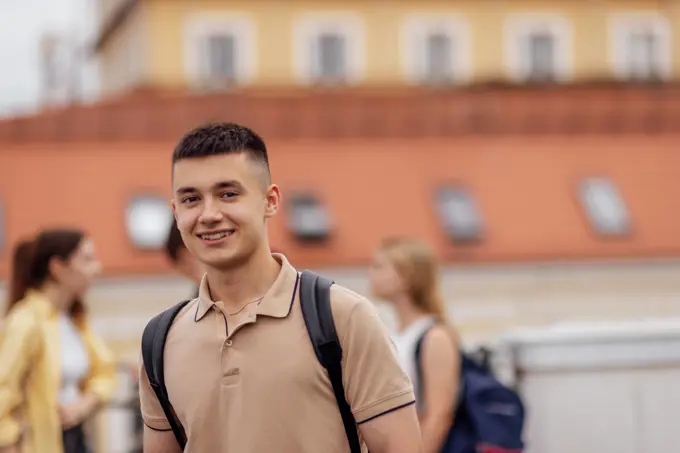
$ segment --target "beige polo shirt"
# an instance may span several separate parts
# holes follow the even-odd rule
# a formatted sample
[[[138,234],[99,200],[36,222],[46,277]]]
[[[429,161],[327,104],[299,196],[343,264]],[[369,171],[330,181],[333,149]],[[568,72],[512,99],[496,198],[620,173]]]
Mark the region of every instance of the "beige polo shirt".
[[[261,453],[265,452],[298,453],[349,453],[349,447],[339,411],[327,373],[318,361],[308,335],[299,303],[299,275],[282,254],[273,254],[281,264],[281,270],[273,285],[260,302],[251,304],[239,313],[230,316],[224,311],[222,302],[212,302],[206,279],[201,284],[198,298],[190,302],[178,315],[168,335],[165,352],[165,378],[170,400],[188,436],[187,452]],[[390,336],[373,305],[366,299],[347,289],[334,284],[331,291],[331,306],[338,336],[343,349],[343,375],[346,395],[358,425],[415,401],[411,381],[401,368]],[[140,363],[140,393],[142,416],[148,427],[158,430],[170,430],[169,425]]]

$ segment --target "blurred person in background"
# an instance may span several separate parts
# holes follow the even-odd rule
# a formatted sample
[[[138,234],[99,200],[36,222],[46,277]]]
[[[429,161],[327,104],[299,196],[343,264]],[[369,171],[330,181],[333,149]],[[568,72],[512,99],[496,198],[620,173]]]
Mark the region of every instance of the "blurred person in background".
[[[453,423],[460,379],[459,337],[454,328],[446,322],[445,306],[439,283],[439,267],[433,254],[427,244],[416,238],[400,237],[386,240],[377,247],[370,273],[370,279],[373,295],[390,303],[395,310],[399,322],[398,331],[394,336],[401,364],[413,383],[416,395],[416,403],[423,439],[424,453],[433,453],[441,451]],[[416,347],[420,341],[422,345],[420,353],[420,374],[416,360]],[[422,383],[419,377],[422,372]]]
[[[0,453],[89,453],[83,425],[102,405],[109,401],[115,389],[115,365],[112,355],[101,339],[91,331],[87,318],[83,297],[100,269],[92,241],[80,230],[54,230],[41,231],[34,240],[20,243],[15,249],[6,318],[0,338]]]
[[[174,218],[166,242],[165,250],[168,257],[171,260],[173,267],[185,277],[190,280],[196,285],[196,289],[192,297],[198,297],[198,288],[204,273],[202,265],[192,253],[186,248],[180,232],[177,227],[177,222]]]

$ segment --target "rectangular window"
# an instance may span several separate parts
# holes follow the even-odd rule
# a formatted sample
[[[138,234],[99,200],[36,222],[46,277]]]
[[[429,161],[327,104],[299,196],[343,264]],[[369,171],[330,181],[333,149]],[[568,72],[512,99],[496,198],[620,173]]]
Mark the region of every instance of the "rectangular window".
[[[654,78],[658,73],[656,56],[658,52],[658,43],[656,37],[650,30],[632,33],[629,37],[629,49],[630,55],[628,64],[630,73],[633,78],[646,79]]]
[[[539,32],[528,35],[528,49],[527,56],[528,78],[533,81],[554,81],[556,74],[556,45],[555,38],[550,32]]]
[[[347,76],[348,71],[347,64],[347,43],[345,37],[340,34],[324,32],[319,35],[313,46],[314,60],[316,63],[316,78],[322,81],[343,81]]]
[[[257,61],[255,37],[255,27],[251,19],[246,15],[231,12],[222,14],[197,13],[189,16],[185,24],[184,60],[185,70],[190,83],[194,89],[212,91],[225,89],[233,85],[247,84],[255,76]]]
[[[452,79],[454,74],[453,53],[454,46],[451,36],[440,32],[428,34],[426,41],[426,77],[428,81],[436,82],[440,82]]]
[[[315,194],[308,192],[293,194],[290,198],[288,206],[288,226],[294,235],[303,240],[324,240],[330,233],[330,215],[327,208]]]
[[[523,13],[510,15],[506,22],[505,33],[505,57],[510,77],[519,82],[568,82],[572,76],[573,56],[572,27],[569,19],[557,14],[531,13]]]
[[[236,38],[232,35],[224,34],[222,35],[212,35],[207,37],[206,41],[207,49],[206,56],[207,76],[213,79],[218,79],[232,81],[236,79],[237,71],[237,47]]]
[[[128,235],[133,245],[140,250],[156,250],[162,247],[165,243],[167,237],[167,233],[172,225],[173,215],[171,208],[163,197],[152,194],[141,194],[134,197],[130,200],[125,213],[125,223]]]
[[[414,84],[457,84],[469,82],[471,71],[471,45],[469,25],[465,18],[454,14],[447,15],[435,14],[414,14],[406,19],[403,25],[401,41],[402,45],[402,65],[403,71],[408,81]]]
[[[438,212],[444,228],[448,235],[456,242],[467,242],[476,240],[480,238],[482,233],[482,219],[475,200],[471,193],[466,188],[459,186],[447,186],[439,189],[436,195],[436,200]]]
[[[293,63],[296,76],[303,84],[356,84],[362,79],[365,68],[365,43],[363,18],[355,13],[343,12],[328,13],[324,12],[309,12],[300,16],[293,25]]]
[[[612,16],[610,24],[610,57],[613,71],[618,78],[624,80],[651,81],[669,79],[672,70],[671,32],[667,19],[663,16],[656,14],[632,13],[634,14],[619,14]]]
[[[627,209],[619,192],[613,181],[607,178],[598,177],[596,178],[588,178],[581,182],[579,189],[579,198],[582,206],[592,226],[596,232],[602,235],[611,236],[624,235],[629,232],[629,218]]]

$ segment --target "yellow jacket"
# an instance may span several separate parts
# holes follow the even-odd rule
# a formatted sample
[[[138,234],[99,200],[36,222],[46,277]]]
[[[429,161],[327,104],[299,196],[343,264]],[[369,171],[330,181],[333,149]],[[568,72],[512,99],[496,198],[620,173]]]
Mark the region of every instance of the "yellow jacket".
[[[0,329],[0,448],[20,443],[22,453],[63,453],[62,431],[58,410],[58,395],[60,388],[61,373],[58,317],[52,305],[43,294],[36,291],[29,291],[24,299],[11,310]],[[80,322],[78,326],[89,354],[90,372],[83,386],[83,392],[95,394],[102,403],[108,402],[115,389],[115,364],[111,353],[101,339],[93,334],[86,322]]]

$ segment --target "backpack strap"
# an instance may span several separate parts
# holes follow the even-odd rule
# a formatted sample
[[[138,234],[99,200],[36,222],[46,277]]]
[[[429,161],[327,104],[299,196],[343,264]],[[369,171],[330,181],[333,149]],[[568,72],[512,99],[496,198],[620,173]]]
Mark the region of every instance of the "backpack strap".
[[[416,397],[418,399],[422,399],[423,395],[424,385],[422,375],[423,377],[422,368],[422,346],[427,335],[434,326],[435,325],[431,325],[423,332],[417,341],[415,348],[415,365],[417,382]]]
[[[319,361],[327,371],[340,412],[348,441],[351,453],[361,453],[361,445],[359,439],[356,422],[352,413],[351,408],[345,397],[342,372],[342,350],[335,327],[331,310],[330,291],[333,282],[310,271],[303,271],[301,276],[300,291],[300,303],[305,322],[314,350]]]
[[[166,340],[172,324],[177,315],[190,301],[186,300],[177,304],[152,318],[147,324],[142,335],[142,354],[144,366],[149,382],[155,393],[180,447],[184,450],[187,440],[186,434],[171,405],[164,379],[164,349]]]

